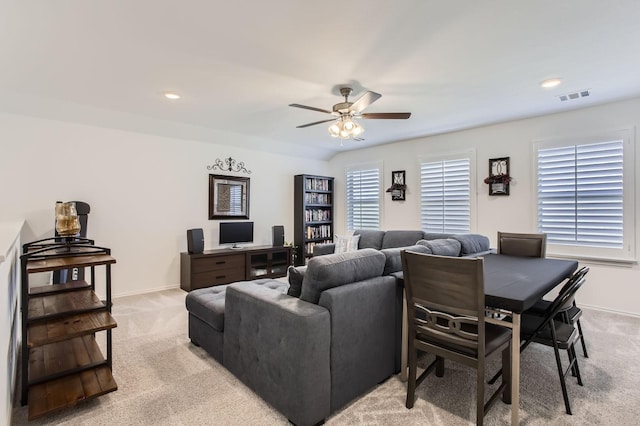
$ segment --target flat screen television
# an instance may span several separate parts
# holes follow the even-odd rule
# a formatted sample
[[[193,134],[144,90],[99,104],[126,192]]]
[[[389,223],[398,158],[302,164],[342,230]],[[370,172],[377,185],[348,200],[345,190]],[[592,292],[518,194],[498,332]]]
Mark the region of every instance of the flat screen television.
[[[249,243],[253,242],[253,222],[220,222],[219,233],[219,245],[226,245],[231,244],[233,248],[238,248],[237,243]]]

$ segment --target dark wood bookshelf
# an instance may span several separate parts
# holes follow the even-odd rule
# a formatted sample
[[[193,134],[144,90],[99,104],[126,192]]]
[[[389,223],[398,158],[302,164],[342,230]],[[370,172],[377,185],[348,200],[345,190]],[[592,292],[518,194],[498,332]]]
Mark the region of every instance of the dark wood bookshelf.
[[[302,174],[294,176],[294,242],[297,247],[296,260],[296,265],[304,265],[313,254],[313,247],[317,244],[333,242],[334,229],[333,225],[334,211],[334,178],[332,177]]]

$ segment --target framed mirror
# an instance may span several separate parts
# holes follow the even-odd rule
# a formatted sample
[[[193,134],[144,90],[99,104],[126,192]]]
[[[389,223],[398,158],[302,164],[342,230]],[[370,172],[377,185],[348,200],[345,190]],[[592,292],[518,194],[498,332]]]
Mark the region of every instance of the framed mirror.
[[[209,174],[209,220],[222,219],[227,220],[232,219],[249,219],[249,202],[250,178]]]

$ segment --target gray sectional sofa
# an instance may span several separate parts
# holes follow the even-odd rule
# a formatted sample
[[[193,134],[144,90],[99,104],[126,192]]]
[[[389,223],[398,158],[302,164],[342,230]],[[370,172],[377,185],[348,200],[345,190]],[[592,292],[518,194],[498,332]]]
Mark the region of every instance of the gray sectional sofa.
[[[194,290],[187,295],[186,304],[189,314],[189,336],[194,344],[201,346],[250,388],[297,425],[312,425],[322,421],[332,413],[399,370],[396,347],[400,338],[400,316],[396,278],[383,275],[386,258],[380,251],[369,249],[310,259],[299,298],[284,294],[288,284],[273,280],[234,283],[220,288],[216,287]]]
[[[321,422],[331,414],[400,370],[402,307],[402,289],[397,283],[395,275],[401,268],[400,252],[404,249],[426,253],[441,249],[437,244],[461,249],[462,245],[455,240],[435,239],[415,244],[424,234],[409,235],[406,231],[394,231],[386,242],[408,243],[409,247],[363,248],[352,252],[312,257],[306,267],[290,268],[289,284],[275,280],[257,280],[195,290],[186,295],[186,306],[189,313],[189,337],[194,344],[202,347],[257,394],[297,425],[313,425]]]
[[[425,232],[418,230],[355,230],[352,235],[359,235],[358,249],[371,248],[378,250],[382,250],[392,248],[405,247],[415,245],[418,241],[449,240],[453,239],[460,243],[460,250],[457,256],[475,256],[488,253],[490,250],[488,237],[478,234],[465,234],[433,233]],[[334,253],[335,247],[335,243],[328,243],[326,244],[318,244],[314,247],[313,252],[314,256],[319,256]]]

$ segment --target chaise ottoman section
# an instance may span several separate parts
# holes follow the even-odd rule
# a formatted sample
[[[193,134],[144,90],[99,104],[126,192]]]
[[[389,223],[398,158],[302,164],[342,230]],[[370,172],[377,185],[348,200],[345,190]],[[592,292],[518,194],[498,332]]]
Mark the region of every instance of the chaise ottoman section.
[[[188,323],[189,337],[192,343],[203,348],[220,363],[223,364],[223,352],[224,318],[226,291],[230,284],[194,290],[187,294],[185,301],[186,307],[189,313]],[[286,292],[289,284],[273,279],[260,279],[246,282],[254,285]]]

